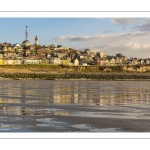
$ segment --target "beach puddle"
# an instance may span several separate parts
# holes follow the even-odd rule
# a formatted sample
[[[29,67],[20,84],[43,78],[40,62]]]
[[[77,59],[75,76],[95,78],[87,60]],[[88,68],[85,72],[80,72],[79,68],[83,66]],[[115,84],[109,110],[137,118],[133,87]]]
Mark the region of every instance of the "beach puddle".
[[[37,122],[41,122],[36,124],[38,125],[36,126],[45,127],[51,127],[60,128],[64,128],[64,126],[68,125],[66,124],[68,123],[64,122],[57,121],[52,118],[39,118],[41,119],[36,119]]]
[[[0,132],[29,132],[32,131],[26,128],[22,125],[16,124],[9,124],[4,123],[0,124]]]
[[[92,132],[120,132],[119,129],[115,128],[103,128],[101,129],[97,128],[84,124],[76,124],[74,125],[70,125],[74,128],[75,128],[87,131]]]

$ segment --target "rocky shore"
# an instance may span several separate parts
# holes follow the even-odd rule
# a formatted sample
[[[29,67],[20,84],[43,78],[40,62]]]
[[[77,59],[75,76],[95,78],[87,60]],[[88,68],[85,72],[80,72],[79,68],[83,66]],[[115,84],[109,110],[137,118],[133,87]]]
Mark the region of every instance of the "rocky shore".
[[[121,80],[119,81],[124,80],[150,80],[150,73],[9,73],[1,72],[0,74],[0,78],[5,78],[18,80],[21,79],[36,79],[53,80]]]

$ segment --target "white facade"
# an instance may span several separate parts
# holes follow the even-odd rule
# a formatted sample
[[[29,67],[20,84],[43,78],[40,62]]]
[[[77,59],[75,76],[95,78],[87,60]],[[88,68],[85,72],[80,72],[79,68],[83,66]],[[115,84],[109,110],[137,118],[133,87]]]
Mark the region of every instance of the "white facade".
[[[35,40],[35,45],[38,45],[38,40]]]
[[[40,64],[41,60],[31,59],[26,59],[25,62],[25,64]]]
[[[53,57],[50,61],[51,64],[60,64],[61,63],[60,58],[57,58]]]
[[[105,58],[103,57],[105,56],[103,52],[99,52],[95,53],[101,58]]]
[[[104,58],[104,53],[102,52],[100,52],[100,57],[103,58]]]
[[[14,60],[7,60],[7,64],[10,65],[14,64]]]
[[[35,45],[38,45],[38,37],[36,35],[35,40]]]
[[[115,59],[113,57],[110,61],[110,62],[113,66],[115,63]]]
[[[61,47],[57,48],[54,48],[54,50],[69,50],[69,48],[67,47]]]
[[[76,58],[74,61],[74,65],[76,66],[79,65],[79,60]]]

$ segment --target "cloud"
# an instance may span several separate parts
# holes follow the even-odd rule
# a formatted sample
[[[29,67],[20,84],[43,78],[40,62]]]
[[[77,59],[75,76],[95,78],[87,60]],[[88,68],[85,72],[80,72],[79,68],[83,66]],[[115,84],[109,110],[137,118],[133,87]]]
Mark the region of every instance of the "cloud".
[[[61,42],[63,41],[74,42],[85,42],[91,40],[113,40],[111,39],[115,40],[128,39],[144,36],[147,36],[148,34],[148,32],[130,32],[132,33],[128,33],[114,34],[106,34],[106,35],[104,34],[93,36],[59,36],[55,38],[54,39],[58,41],[62,41]],[[111,30],[106,30],[108,31],[104,31],[103,33],[105,32],[106,33],[111,32]]]
[[[76,45],[76,49],[81,49],[83,50],[87,48],[94,52],[103,52],[107,55],[116,55],[116,53],[121,53],[126,56],[129,57],[145,58],[150,57],[149,53],[150,47],[150,32],[142,31],[132,31],[134,32],[115,34],[104,34],[93,36],[60,36],[55,38],[55,40],[63,42],[67,42],[67,45],[73,45],[70,43],[75,42],[74,44]]]
[[[133,50],[138,50],[143,49],[141,50],[146,50],[150,49],[150,43],[142,44],[133,42],[129,42],[131,43],[127,43],[125,46],[128,48],[131,48]]]
[[[145,44],[133,42],[121,43],[123,42],[118,41],[118,43],[111,43],[107,45],[97,45],[90,47],[91,51],[98,52],[104,52],[105,55],[110,55],[114,56],[118,53],[122,53],[125,56],[129,58],[131,57],[144,58],[149,58],[149,55],[148,55],[150,47],[150,43],[145,43]]]
[[[114,18],[110,20],[112,21],[111,22],[115,24],[116,24],[128,25],[133,23],[138,20],[135,18]]]
[[[110,30],[108,29],[103,32],[102,33],[102,34],[106,34],[112,32],[114,30]]]
[[[146,20],[142,25],[140,25],[133,27],[134,30],[145,31],[150,31],[150,20]]]
[[[55,40],[60,41],[65,41],[76,42],[80,42],[89,40],[102,38],[104,36],[57,36],[59,37],[55,38]]]

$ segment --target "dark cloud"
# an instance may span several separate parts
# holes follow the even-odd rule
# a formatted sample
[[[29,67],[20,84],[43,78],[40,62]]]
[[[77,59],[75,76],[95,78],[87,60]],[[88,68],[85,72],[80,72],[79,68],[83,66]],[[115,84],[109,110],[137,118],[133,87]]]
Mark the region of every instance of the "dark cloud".
[[[146,20],[142,25],[140,25],[133,27],[134,30],[145,31],[150,31],[150,20]]]

